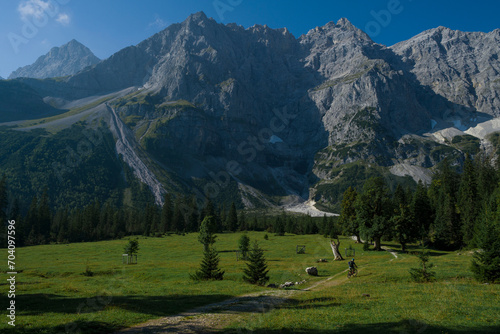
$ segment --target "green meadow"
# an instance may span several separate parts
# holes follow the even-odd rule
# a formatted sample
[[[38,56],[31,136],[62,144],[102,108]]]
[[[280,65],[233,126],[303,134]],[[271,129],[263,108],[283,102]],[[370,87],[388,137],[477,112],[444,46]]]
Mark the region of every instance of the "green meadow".
[[[422,284],[410,282],[408,269],[419,265],[414,255],[398,253],[397,245],[384,243],[396,251],[398,259],[388,252],[364,251],[350,239],[341,237],[341,249],[351,246],[355,248],[359,272],[358,276],[349,280],[344,276],[348,261],[334,262],[328,239],[318,235],[295,235],[275,236],[269,232],[269,240],[264,239],[265,232],[248,232],[250,240],[257,240],[264,250],[270,271],[270,283],[298,282],[306,279],[307,283],[292,288],[297,290],[315,286],[309,291],[298,291],[291,296],[289,302],[261,313],[240,313],[226,331],[233,332],[244,330],[260,333],[302,332],[307,333],[351,333],[363,331],[370,333],[473,333],[498,332],[500,328],[500,289],[498,285],[486,285],[475,282],[468,269],[471,258],[470,252],[432,252],[431,261],[435,266],[437,282]],[[152,319],[175,314],[203,305],[225,300],[231,297],[270,289],[246,284],[241,275],[246,262],[237,260],[235,251],[241,233],[219,234],[215,245],[220,254],[220,266],[225,272],[224,281],[196,282],[191,280],[188,275],[195,272],[201,262],[203,246],[197,241],[198,234],[174,235],[159,238],[139,238],[138,264],[122,264],[122,252],[129,239],[88,243],[62,244],[18,248],[16,254],[16,333],[107,333]],[[313,265],[318,267],[320,277],[309,277],[303,269]],[[306,254],[296,254],[296,245],[306,245]],[[0,324],[0,332],[10,327],[5,319]],[[1,305],[8,305],[9,299],[2,292]],[[2,279],[2,290],[8,290],[7,281]],[[320,258],[328,259],[328,263],[315,263]]]

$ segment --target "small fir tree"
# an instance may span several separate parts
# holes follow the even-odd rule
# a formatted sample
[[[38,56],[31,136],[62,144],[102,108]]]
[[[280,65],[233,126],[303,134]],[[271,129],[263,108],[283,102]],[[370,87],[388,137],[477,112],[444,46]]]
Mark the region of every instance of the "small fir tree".
[[[238,242],[238,247],[241,253],[243,259],[247,260],[247,255],[249,250],[250,242],[250,238],[245,234],[243,234],[240,238]]]
[[[200,269],[193,275],[189,276],[194,280],[223,280],[224,271],[221,271],[219,267],[219,262],[220,258],[216,250],[212,247],[208,247],[204,252],[204,257],[201,263]]]
[[[267,266],[263,251],[258,245],[257,241],[255,241],[252,249],[249,254],[247,265],[247,269],[244,269],[244,274],[243,279],[248,282],[252,284],[265,285],[269,280],[268,271]]]
[[[138,254],[139,248],[139,242],[137,238],[133,239],[130,239],[128,244],[126,245],[124,249],[124,253],[129,255],[129,256]]]
[[[433,263],[428,263],[430,255],[428,251],[421,251],[417,256],[419,259],[421,264],[421,268],[412,268],[409,270],[412,280],[416,282],[430,282],[435,280],[435,272],[428,271],[433,267]]]
[[[216,235],[214,234],[217,228],[217,223],[214,217],[212,216],[206,216],[203,220],[201,224],[198,238],[199,242],[203,244],[204,246],[204,252],[208,251],[209,247],[215,243],[216,239]]]

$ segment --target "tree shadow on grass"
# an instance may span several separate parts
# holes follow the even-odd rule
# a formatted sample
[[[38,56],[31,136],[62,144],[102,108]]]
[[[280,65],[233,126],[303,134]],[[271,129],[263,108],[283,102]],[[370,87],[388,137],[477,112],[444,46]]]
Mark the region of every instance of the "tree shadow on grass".
[[[242,334],[250,333],[255,334],[286,334],[290,333],[317,334],[328,334],[332,333],[343,334],[357,334],[362,333],[379,334],[408,334],[413,333],[418,334],[422,333],[427,334],[440,334],[444,333],[453,334],[472,334],[495,333],[500,333],[500,325],[487,326],[467,327],[456,328],[441,326],[429,325],[417,320],[411,319],[406,319],[398,322],[394,322],[367,324],[351,324],[339,325],[334,328],[327,330],[304,329],[298,328],[285,328],[277,330],[263,329],[253,329],[251,330],[243,328],[220,331],[217,333],[231,334],[235,333]]]
[[[108,309],[119,309],[147,315],[151,318],[167,316],[190,310],[196,307],[226,300],[233,296],[220,294],[214,295],[184,295],[150,296],[141,295],[133,296],[120,296],[102,295],[85,298],[74,298],[61,295],[49,294],[28,294],[24,295],[16,295],[17,316],[21,317],[26,316],[45,317],[45,314],[56,313],[68,318],[67,323],[63,325],[56,325],[52,327],[44,325],[37,325],[35,320],[28,326],[16,323],[16,333],[28,334],[35,333],[112,333],[124,326],[116,319],[106,319],[102,322],[104,315],[100,313]],[[3,306],[8,304],[7,296],[0,296],[0,302]],[[86,317],[92,319],[87,321]]]
[[[71,333],[89,334],[94,333],[113,333],[122,328],[123,326],[108,323],[99,321],[92,321],[79,320],[62,325],[59,325],[54,327],[40,326],[26,328],[16,325],[14,333],[19,334],[34,334]]]
[[[48,294],[26,294],[26,295],[16,295],[16,304],[20,305],[19,314],[26,316],[35,316],[47,313],[80,314],[98,312],[110,307],[155,316],[165,316],[185,311],[199,306],[222,301],[230,298],[233,296],[219,294],[215,295],[178,295],[156,296],[132,295],[134,296],[122,296],[102,295],[85,298],[81,297],[75,298],[60,295]],[[0,302],[6,304],[8,303],[6,296],[1,296]]]
[[[212,313],[265,313],[289,301],[285,298],[268,296],[242,297],[235,297],[227,295],[181,295],[159,296],[119,296],[103,295],[86,298],[73,298],[61,295],[47,294],[16,295],[16,305],[20,306],[17,315],[21,317],[26,316],[44,317],[45,314],[54,313],[63,314],[69,318],[67,324],[51,326],[31,324],[27,327],[20,325],[16,326],[17,333],[27,334],[36,333],[112,333],[124,327],[117,319],[106,319],[102,321],[105,316],[101,312],[107,309],[119,309],[136,313],[148,315],[148,318],[163,317],[174,315],[188,311],[190,315],[204,314],[207,310]],[[217,302],[217,307],[204,308],[204,305],[209,305]],[[6,303],[5,297],[1,297],[0,303]],[[87,316],[90,320],[85,319]]]

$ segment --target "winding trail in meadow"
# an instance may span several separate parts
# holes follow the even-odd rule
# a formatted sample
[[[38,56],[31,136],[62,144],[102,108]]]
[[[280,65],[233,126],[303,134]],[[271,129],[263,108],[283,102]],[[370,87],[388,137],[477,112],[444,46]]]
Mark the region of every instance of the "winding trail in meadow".
[[[246,315],[250,313],[265,313],[280,305],[291,301],[291,297],[300,293],[307,291],[311,291],[321,286],[333,286],[343,284],[347,279],[344,274],[347,270],[340,273],[315,283],[308,288],[297,290],[271,289],[267,291],[254,293],[236,297],[220,302],[198,307],[189,311],[175,315],[149,321],[123,330],[117,333],[137,334],[140,333],[213,333],[217,332]]]
[[[291,302],[291,298],[295,295],[320,288],[325,288],[340,285],[348,281],[345,273],[347,269],[342,272],[317,282],[307,288],[295,290],[274,289],[245,295],[232,298],[224,301],[203,306],[175,315],[149,321],[117,332],[117,334],[164,333],[217,333],[229,325],[243,319],[251,313],[265,313],[270,311],[280,305]],[[398,258],[397,254],[391,249],[384,249],[394,256],[390,261]],[[362,271],[361,267],[358,271]]]

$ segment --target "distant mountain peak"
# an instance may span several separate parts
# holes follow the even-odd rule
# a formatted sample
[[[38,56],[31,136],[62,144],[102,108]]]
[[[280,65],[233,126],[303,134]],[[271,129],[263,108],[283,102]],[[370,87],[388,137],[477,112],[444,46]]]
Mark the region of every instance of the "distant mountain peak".
[[[208,20],[208,18],[204,12],[203,11],[199,11],[199,12],[192,14],[188,17],[188,19],[201,21],[206,20]]]
[[[340,26],[354,27],[354,25],[346,18],[342,18],[337,21],[337,25]]]
[[[91,50],[73,38],[71,41],[59,47],[53,47],[47,54],[40,57],[37,60],[34,64],[22,67],[13,72],[9,77],[9,79],[20,77],[24,77],[44,79],[45,78],[66,76],[75,74],[87,67],[98,63],[101,60],[93,54]]]

